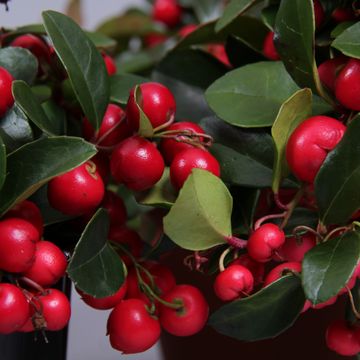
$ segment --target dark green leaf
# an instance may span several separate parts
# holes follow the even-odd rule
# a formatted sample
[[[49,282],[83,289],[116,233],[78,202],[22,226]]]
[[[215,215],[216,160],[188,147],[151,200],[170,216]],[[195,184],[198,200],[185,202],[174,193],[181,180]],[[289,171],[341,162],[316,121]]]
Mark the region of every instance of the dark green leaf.
[[[42,103],[48,100],[52,97],[52,91],[51,87],[46,85],[40,84],[39,84],[31,87],[31,90],[40,103]]]
[[[154,133],[154,128],[153,130],[152,124],[146,115],[143,111],[141,107],[143,103],[141,90],[140,86],[136,86],[134,90],[135,103],[138,109],[139,113],[139,126],[138,133],[140,136],[147,137],[152,137]]]
[[[314,304],[318,304],[326,301],[332,297],[338,294],[341,289],[346,285],[360,259],[360,235],[354,231],[346,233],[339,237],[327,241],[318,245],[306,253],[302,265],[302,278],[304,290],[307,298]]]
[[[88,37],[94,44],[97,48],[106,49],[112,49],[116,47],[116,41],[113,39],[105,35],[98,32],[91,32],[85,31],[85,32]]]
[[[143,77],[131,74],[118,74],[120,75],[115,75],[111,77],[111,95],[110,100],[121,105],[126,105],[128,100],[130,91],[135,85],[139,85],[143,83],[150,81]]]
[[[355,58],[360,58],[360,38],[359,40],[360,32],[360,22],[356,22],[355,24],[349,27],[345,30],[333,41],[332,46],[340,51],[344,54],[350,57]]]
[[[0,135],[0,191],[5,181],[6,175],[6,147]]]
[[[38,189],[52,178],[71,170],[95,155],[96,151],[95,146],[84,141],[83,139],[70,137],[54,137],[50,138],[45,138],[25,145],[7,156],[7,171],[8,175],[4,185],[0,192],[1,203],[0,208],[0,214],[4,213],[16,203],[21,201],[27,198]]]
[[[25,115],[19,107],[15,105],[6,113],[4,117],[0,119],[0,135],[7,148],[7,152],[9,153],[15,150],[21,146],[33,140],[33,135],[32,130]]]
[[[118,290],[123,283],[126,275],[124,266],[119,256],[116,252],[110,245],[107,240],[109,228],[109,217],[105,209],[99,209],[86,227],[76,247],[73,255],[68,267],[67,272],[74,283],[80,290],[95,297],[100,298],[112,295]]]
[[[28,83],[28,84],[32,84],[34,81],[38,71],[38,62],[36,58],[29,50],[18,47],[8,47],[0,49],[0,66],[5,68],[10,72],[14,79],[18,80],[22,80]]]
[[[183,248],[191,250],[204,250],[225,242],[225,237],[231,235],[231,224],[232,198],[226,187],[219,178],[207,171],[198,169],[193,169],[192,173],[188,178],[182,188],[177,199],[167,215],[164,218],[164,232],[178,245]]]
[[[108,104],[110,85],[104,61],[101,55],[92,42],[74,21],[62,14],[52,11],[47,11],[43,13],[43,17],[46,30],[53,43],[55,50],[66,69],[78,100],[87,118],[91,122],[95,129],[99,127]]]
[[[272,338],[283,332],[291,326],[295,321],[303,307],[305,301],[300,279],[295,276],[285,276],[251,296],[246,298],[234,301],[222,307],[214,313],[210,318],[209,325],[222,334],[232,337],[239,340],[249,341],[253,341]]]
[[[227,74],[216,81],[206,90],[206,98],[213,111],[222,119],[227,122],[236,126],[247,127],[263,127],[272,125],[283,102],[299,89],[287,72],[281,62],[267,62],[269,61],[247,65],[229,72]],[[313,114],[318,114],[331,110],[331,107],[321,99],[314,96],[313,103]]]
[[[278,5],[269,5],[262,10],[261,15],[262,19],[264,23],[269,29],[273,30],[275,25],[276,17],[277,12],[279,7]]]
[[[31,89],[25,82],[21,81],[13,81],[12,89],[15,100],[16,103],[34,124],[40,129],[49,135],[53,135],[57,134],[57,130],[58,128],[57,124],[52,121],[54,119],[49,119],[40,104],[37,98],[33,94]]]
[[[360,148],[358,145],[360,133],[360,117],[356,117],[349,125],[341,141],[334,150],[328,154],[317,175],[315,181],[315,192],[321,220],[325,224],[334,224],[346,222],[357,209],[360,208],[360,190],[359,186],[360,180]]]
[[[66,126],[67,122],[66,113],[64,109],[56,104],[54,100],[48,100],[41,105],[46,115],[53,127],[57,135],[64,135],[66,132]]]
[[[278,193],[282,178],[286,177],[289,173],[289,170],[285,155],[287,141],[293,131],[300,123],[311,115],[312,105],[312,95],[311,90],[306,88],[298,91],[282,104],[271,130],[275,145],[276,153],[274,161],[274,168],[272,184],[273,193]]]

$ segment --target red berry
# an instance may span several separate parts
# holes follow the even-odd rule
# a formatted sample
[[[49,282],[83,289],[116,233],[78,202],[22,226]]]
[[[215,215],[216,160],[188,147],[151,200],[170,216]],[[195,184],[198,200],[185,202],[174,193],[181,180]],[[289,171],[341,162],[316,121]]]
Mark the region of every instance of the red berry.
[[[229,60],[226,52],[225,47],[223,44],[209,44],[207,47],[207,51],[211,54],[217,59],[225,65],[229,67],[231,66],[231,64]]]
[[[30,310],[29,305],[26,299],[21,290],[17,287],[11,284],[4,283],[0,283],[0,334],[9,334],[19,330],[26,322],[30,315]]]
[[[345,66],[338,75],[336,79],[335,86],[335,95],[337,99],[341,104],[347,108],[352,110],[359,111],[360,109],[360,59],[350,59]]]
[[[295,236],[287,238],[284,244],[277,251],[274,257],[275,260],[291,262],[302,262],[305,254],[316,245],[316,239],[314,235],[309,233],[304,235],[298,240]]]
[[[254,279],[254,286],[255,286],[263,282],[263,279],[265,271],[265,267],[263,263],[260,263],[254,260],[247,254],[241,254],[237,259],[232,262],[231,261],[231,265],[241,265],[248,269],[252,274]]]
[[[161,44],[165,42],[168,38],[168,36],[164,34],[156,33],[150,33],[144,37],[144,42],[146,46],[146,47],[151,48]]]
[[[195,24],[189,24],[184,26],[178,31],[178,34],[180,38],[181,38],[185,37],[197,29],[197,25]]]
[[[313,0],[314,10],[315,24],[316,28],[319,28],[322,23],[323,23],[325,15],[324,12],[321,2],[318,0]]]
[[[125,112],[118,106],[113,104],[109,104],[106,111],[99,129],[96,134],[93,127],[86,117],[83,120],[83,134],[85,139],[90,141],[100,146],[109,147],[116,145],[128,136],[131,135],[125,120]]]
[[[248,294],[250,294],[253,289],[254,281],[253,277],[250,271],[245,267],[241,265],[231,265],[223,271],[218,274],[215,280],[214,285],[214,289],[215,293],[221,300],[226,301],[230,301]]]
[[[270,261],[275,251],[283,245],[285,241],[285,235],[283,231],[276,225],[271,223],[266,223],[253,232],[248,240],[247,247],[248,252],[251,257],[255,260],[259,262],[265,262]]]
[[[322,303],[319,303],[315,305],[311,305],[312,308],[318,310],[334,304],[337,300],[338,296],[337,294],[326,301]]]
[[[189,336],[198,333],[205,325],[208,317],[209,307],[203,295],[196,287],[189,285],[177,285],[162,298],[169,303],[181,303],[182,307],[179,309],[173,309],[162,304],[160,304],[160,322],[163,328],[168,332],[176,336]]]
[[[164,162],[160,153],[154,144],[147,140],[138,136],[133,136],[121,142],[114,150],[111,156],[111,172],[113,177],[116,182],[125,184],[125,186],[132,190],[141,191],[149,189],[159,181],[164,171]]]
[[[176,108],[175,98],[168,88],[159,83],[153,82],[149,82],[139,85],[141,93],[141,98],[139,105],[151,123],[154,128],[158,127],[174,119]],[[128,100],[126,109],[127,119],[129,126],[133,131],[137,131],[139,127],[139,110],[136,104],[134,92],[135,88],[130,91],[130,95]]]
[[[286,150],[286,156],[288,164],[292,172],[296,175],[299,180],[311,183],[313,182],[318,172],[328,153],[339,143],[345,132],[346,128],[342,123],[333,118],[325,116],[315,116],[307,119],[300,124],[291,135],[287,143]]]
[[[39,234],[37,230],[30,222],[17,218],[11,218],[0,221],[0,269],[10,272],[17,273],[27,271],[33,263],[35,259],[35,252],[36,244],[39,240]]]
[[[324,61],[318,68],[319,77],[321,81],[326,87],[332,91],[336,90],[335,89],[335,84],[336,78],[339,72],[348,60],[346,57],[342,56],[338,56],[338,57]]]
[[[332,19],[336,22],[339,23],[347,21],[351,21],[356,19],[356,17],[352,8],[350,7],[348,8],[338,8],[333,11],[331,15]]]
[[[101,54],[104,60],[108,75],[110,76],[116,74],[117,70],[117,67],[115,62],[113,58],[105,53],[106,52],[101,52]]]
[[[194,148],[194,146],[185,141],[192,140],[191,134],[205,134],[204,130],[198,125],[194,123],[190,122],[178,122],[170,125],[167,129],[167,131],[179,131],[179,134],[174,134],[173,138],[161,138],[160,148],[166,162],[166,163],[171,164],[175,156],[182,151],[189,149]],[[197,139],[201,141],[204,139],[196,137],[193,139]],[[190,135],[185,135],[185,131],[190,133]],[[182,131],[184,134],[181,134]]]
[[[30,34],[27,34],[19,36],[10,43],[10,46],[24,48],[29,50],[39,61],[39,62],[43,61],[50,62],[50,50],[47,44],[40,38],[34,35]]]
[[[159,321],[148,313],[146,309],[146,304],[142,300],[136,299],[127,299],[129,300],[124,300],[117,305],[111,313],[108,320],[108,332],[110,336],[110,342],[112,347],[126,354],[143,352],[153,346],[159,339],[161,331]]]
[[[329,349],[330,349],[341,355],[348,356],[352,356],[358,354],[360,351],[360,328],[356,326],[352,326],[347,324],[345,320],[340,319],[332,322],[328,327],[326,333],[326,343]]]
[[[101,298],[96,298],[83,292],[79,289],[76,288],[77,292],[80,294],[82,299],[86,304],[95,309],[101,310],[105,310],[113,308],[124,298],[127,290],[127,282],[125,279],[125,281],[116,293],[113,295]]]
[[[299,262],[287,262],[279,265],[272,269],[267,275],[264,282],[264,286],[266,286],[274,282],[279,279],[283,276],[287,274],[291,271],[298,272],[296,273],[301,273],[302,267],[301,263]]]
[[[5,68],[1,67],[0,68],[0,95],[1,93],[0,100],[0,118],[4,116],[8,109],[12,107],[14,103],[14,99],[12,93],[12,84],[13,80],[14,80],[12,76]]]
[[[110,223],[119,226],[124,224],[127,220],[127,211],[123,201],[121,197],[112,191],[106,190],[105,195],[102,203],[102,207],[106,209],[108,212],[110,220]]]
[[[201,149],[197,148],[193,148],[181,152],[177,154],[171,164],[170,169],[170,176],[171,182],[176,189],[180,189],[190,174],[193,168],[197,168],[209,171],[216,176],[220,177],[220,166],[216,158],[211,155],[208,151]]]
[[[265,57],[271,60],[280,60],[280,57],[275,47],[274,42],[274,32],[270,31],[266,36],[264,40],[263,47],[263,53]]]
[[[98,206],[102,201],[104,194],[104,184],[100,176],[96,170],[96,166],[91,162],[87,162],[64,174],[54,178],[48,183],[48,199],[51,206],[55,209],[60,211],[64,214],[78,216],[89,212]]]
[[[41,238],[42,237],[44,224],[43,223],[43,218],[40,210],[37,205],[33,202],[28,200],[24,200],[13,207],[5,214],[4,219],[7,218],[14,217],[23,219],[31,223],[38,231]]]
[[[41,241],[36,244],[35,260],[31,267],[24,273],[24,275],[37,283],[42,286],[49,286],[54,284],[59,281],[61,277],[65,275],[67,264],[66,258],[61,249],[51,242],[47,241]]]
[[[155,0],[154,5],[153,3],[152,18],[156,21],[161,22],[170,27],[176,26],[180,22],[182,13],[181,7],[178,4],[176,0]]]

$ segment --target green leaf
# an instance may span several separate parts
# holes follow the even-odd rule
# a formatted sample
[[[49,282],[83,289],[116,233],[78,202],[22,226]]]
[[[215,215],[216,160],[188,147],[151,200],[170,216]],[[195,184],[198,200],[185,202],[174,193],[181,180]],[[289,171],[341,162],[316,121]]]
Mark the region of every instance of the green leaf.
[[[243,299],[237,300],[225,305],[215,312],[210,318],[209,325],[222,334],[239,340],[248,341],[255,341],[265,339],[273,338],[286,330],[293,325],[303,307],[305,301],[300,279],[292,275],[282,277],[277,281],[262,289],[253,295]]]
[[[355,24],[355,22],[353,21],[345,21],[340,23],[331,31],[331,35],[330,33],[331,38],[336,38],[341,35],[344,31],[345,30]]]
[[[54,100],[48,100],[41,105],[46,115],[53,127],[57,135],[64,135],[66,132],[66,126],[67,122],[66,113],[64,109],[58,105],[56,103]]]
[[[126,275],[124,266],[119,256],[116,252],[110,245],[107,240],[109,228],[109,219],[107,211],[103,209],[99,209],[90,221],[83,232],[72,257],[67,270],[68,275],[79,289],[95,297],[100,298],[112,295],[118,290],[123,283]]]
[[[19,107],[15,104],[5,115],[4,117],[0,119],[0,135],[7,148],[7,152],[9,153],[15,150],[21,146],[33,140],[33,135],[32,130],[25,115]]]
[[[192,3],[192,6],[199,21],[202,22],[206,22],[211,21],[218,18],[220,16],[222,9],[222,3],[217,0],[197,0]]]
[[[318,245],[306,253],[302,265],[302,275],[303,287],[307,298],[314,304],[318,304],[326,301],[337,294],[346,284],[350,278],[356,266],[360,259],[360,234],[354,231],[350,231],[341,236],[327,241]]]
[[[27,25],[19,27],[14,30],[7,33],[3,40],[3,45],[8,45],[12,40],[21,35],[28,34],[34,34],[40,36],[46,33],[45,30],[44,26],[41,24],[29,24],[31,25]]]
[[[355,24],[349,27],[340,34],[332,43],[332,47],[333,47],[340,51],[347,56],[354,58],[360,58],[360,38],[359,40],[360,32],[360,22],[356,22]]]
[[[33,93],[40,103],[42,103],[46,101],[51,99],[52,95],[52,89],[50,86],[41,84],[38,84],[31,87],[32,94]]]
[[[97,48],[106,49],[111,49],[115,48],[117,44],[115,40],[105,35],[98,32],[91,32],[85,31],[85,33]]]
[[[274,161],[274,168],[272,186],[274,193],[278,193],[282,178],[286,177],[289,173],[289,169],[287,163],[285,155],[287,141],[291,134],[300,123],[311,115],[312,103],[312,95],[311,90],[306,88],[298,91],[282,104],[271,130],[275,145],[276,153]]]
[[[47,116],[40,104],[37,98],[33,94],[31,89],[25,82],[21,81],[14,81],[12,85],[12,89],[13,93],[16,103],[34,124],[40,129],[49,135],[53,135],[57,134],[57,124],[52,122]]]
[[[208,103],[212,109],[220,118],[229,123],[236,126],[247,127],[258,127],[271,126],[273,123],[283,102],[299,89],[287,72],[281,62],[270,62],[268,61],[247,65],[229,72],[227,74],[216,81],[207,89],[205,94]],[[313,101],[313,114],[320,114],[332,110],[330,106],[318,97],[314,96]]]
[[[0,135],[0,191],[6,179],[6,147]]]
[[[154,130],[150,121],[142,109],[142,95],[140,86],[137,85],[134,90],[135,102],[139,112],[139,126],[138,133],[140,136],[147,137],[152,137],[154,133]]]
[[[360,117],[356,117],[349,125],[342,139],[335,149],[328,154],[319,171],[315,179],[315,192],[321,220],[325,225],[330,224],[337,224],[346,222],[357,209],[360,208],[360,191],[359,187],[360,179],[360,148],[358,144],[360,133]]]
[[[19,80],[23,80],[29,84],[33,83],[37,75],[38,71],[38,62],[36,58],[29,50],[18,47],[7,47],[0,49],[0,66],[5,68],[10,72],[14,79]]]
[[[167,215],[164,218],[164,232],[178,245],[183,248],[191,250],[204,250],[225,242],[225,237],[231,235],[231,224],[232,198],[226,187],[219,178],[207,171],[198,169],[193,169],[192,173],[188,178],[180,191],[179,196]]]
[[[225,28],[227,26],[228,26],[245,12],[252,6],[261,1],[262,0],[232,0],[226,7],[222,15],[216,24],[215,31],[218,32]]]
[[[62,14],[54,11],[46,11],[42,13],[46,30],[54,46],[56,52],[66,69],[78,100],[86,116],[96,130],[99,128],[109,101],[110,84],[103,58],[92,42],[74,21]]]
[[[278,5],[270,5],[262,9],[261,16],[262,19],[264,23],[269,29],[273,30],[275,25],[276,17],[277,12],[279,7]]]
[[[130,91],[135,85],[139,85],[143,83],[150,81],[143,77],[131,74],[118,74],[120,75],[115,75],[111,77],[111,95],[110,100],[121,105],[126,105],[128,100]]]
[[[80,165],[96,154],[96,150],[95,146],[84,141],[83,139],[71,137],[54,137],[50,138],[45,138],[25,145],[18,149],[7,157],[7,171],[8,175],[4,185],[0,192],[1,203],[0,208],[0,214],[3,214],[16,203],[21,201],[27,198],[48,181],[54,177],[62,174]]]

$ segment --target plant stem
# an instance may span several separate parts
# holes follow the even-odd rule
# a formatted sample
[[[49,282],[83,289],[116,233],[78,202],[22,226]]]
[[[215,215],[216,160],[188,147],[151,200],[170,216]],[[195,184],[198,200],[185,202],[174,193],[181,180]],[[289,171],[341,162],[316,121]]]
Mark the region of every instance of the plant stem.
[[[225,266],[224,263],[226,256],[234,249],[231,247],[229,247],[223,251],[219,259],[219,268],[220,272],[223,272],[225,270]]]

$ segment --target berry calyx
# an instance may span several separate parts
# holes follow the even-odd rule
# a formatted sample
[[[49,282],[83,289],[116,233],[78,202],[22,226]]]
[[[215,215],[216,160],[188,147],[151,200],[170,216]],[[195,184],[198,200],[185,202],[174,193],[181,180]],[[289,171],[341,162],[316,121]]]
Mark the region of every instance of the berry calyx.
[[[271,223],[267,223],[262,225],[256,230],[252,233],[248,240],[247,249],[249,254],[255,261],[262,262],[266,262],[270,261],[276,250],[284,244],[285,240],[285,235],[283,231],[276,225]]]
[[[4,116],[7,111],[12,107],[14,103],[14,99],[12,93],[12,84],[13,80],[14,80],[12,76],[5,68],[1,67],[0,68],[0,94],[1,92],[0,101],[0,118]]]
[[[154,5],[153,3],[152,18],[157,21],[161,22],[170,27],[176,26],[180,21],[182,13],[181,7],[178,4],[176,0],[155,0]]]
[[[89,161],[62,175],[53,178],[48,184],[48,199],[51,206],[55,209],[67,215],[79,216],[91,211],[101,203],[104,195],[104,184],[100,176],[96,170],[96,166],[91,162]]]
[[[245,267],[241,265],[230,265],[223,271],[218,274],[215,280],[214,285],[214,289],[215,293],[221,300],[226,301],[230,301],[243,296],[250,294],[253,289],[254,279],[252,273]]]
[[[345,125],[333,118],[325,116],[315,116],[307,119],[298,126],[291,135],[287,143],[286,150],[286,159],[291,170],[299,180],[306,182],[313,183],[318,172],[328,153],[335,148],[342,138],[346,129]]]
[[[181,188],[193,169],[196,168],[202,169],[210,172],[216,176],[220,177],[220,166],[216,158],[207,151],[202,149],[196,148],[185,150],[177,154],[173,160],[170,167],[170,176],[171,182],[175,188],[179,190]]]
[[[280,60],[280,57],[274,44],[274,32],[271,31],[266,34],[263,45],[263,52],[264,56],[270,60],[275,60],[273,61]]]
[[[111,156],[111,162],[110,164],[112,176],[117,183],[122,183],[131,190],[142,191],[149,189],[159,181],[163,173],[165,165],[162,156],[154,144],[144,138],[137,136],[133,136],[121,142],[114,150]]]

